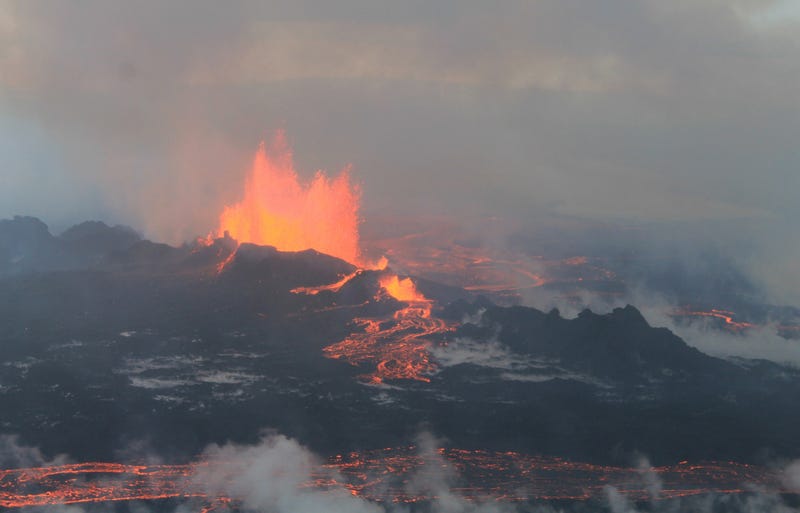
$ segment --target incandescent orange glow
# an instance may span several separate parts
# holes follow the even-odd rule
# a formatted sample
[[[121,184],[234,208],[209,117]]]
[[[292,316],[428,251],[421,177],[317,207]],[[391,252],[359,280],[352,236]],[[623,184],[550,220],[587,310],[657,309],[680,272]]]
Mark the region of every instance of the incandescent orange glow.
[[[722,320],[726,328],[734,332],[740,332],[755,327],[755,324],[737,321],[734,320],[735,313],[730,311],[714,308],[709,311],[695,310],[687,307],[682,309],[677,310],[673,315],[679,317],[698,317],[713,318]]]
[[[787,492],[778,474],[768,468],[732,462],[682,463],[647,469],[606,466],[514,452],[499,452],[453,448],[439,449],[433,454],[420,454],[413,446],[378,449],[333,456],[315,467],[300,488],[324,492],[345,489],[355,496],[378,502],[412,503],[434,499],[430,491],[411,492],[408,483],[436,480],[443,470],[461,477],[453,491],[470,501],[491,500],[501,502],[537,499],[554,500],[583,500],[602,497],[607,486],[612,484],[630,499],[643,500],[651,498],[647,479],[642,478],[644,471],[655,473],[662,484],[658,499],[669,499],[708,493],[739,494],[755,486],[777,492]],[[209,493],[198,479],[198,471],[217,463],[202,460],[179,465],[134,465],[115,463],[91,462],[34,468],[0,469],[0,509],[171,499],[198,501],[204,504],[199,512],[228,511],[238,503],[231,497]]]
[[[302,183],[294,168],[292,154],[283,132],[277,132],[269,150],[263,142],[255,156],[252,170],[246,181],[244,195],[240,202],[226,207],[221,214],[217,236],[221,236],[227,231],[231,237],[239,241],[272,246],[285,251],[299,251],[311,248],[342,259],[351,263],[359,263],[359,251],[358,214],[360,199],[360,188],[351,182],[348,170],[343,170],[336,178],[330,178],[320,170],[309,183]]]
[[[380,286],[390,295],[399,301],[410,302],[424,302],[428,301],[417,289],[413,281],[409,278],[400,279],[397,275],[391,274],[381,278],[379,282]]]
[[[353,321],[361,330],[339,342],[325,347],[323,351],[326,357],[346,361],[355,366],[365,365],[374,366],[374,370],[359,377],[366,382],[377,386],[388,380],[403,379],[430,382],[429,376],[436,370],[436,365],[432,362],[429,348],[432,338],[446,333],[452,330],[453,326],[431,315],[433,303],[418,291],[413,281],[409,278],[400,279],[396,274],[386,274],[379,279],[379,284],[386,293],[395,299],[409,304],[394,312],[393,319],[357,318]],[[340,286],[338,282],[328,287]]]

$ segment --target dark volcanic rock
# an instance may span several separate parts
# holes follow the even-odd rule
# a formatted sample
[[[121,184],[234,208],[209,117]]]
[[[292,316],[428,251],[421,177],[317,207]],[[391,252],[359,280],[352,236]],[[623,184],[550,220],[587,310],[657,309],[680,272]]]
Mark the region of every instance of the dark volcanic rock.
[[[339,290],[300,295],[292,289],[329,284],[355,271],[353,265],[315,251],[283,252],[221,238],[211,243],[174,247],[139,239],[123,229],[96,224],[82,225],[55,239],[37,220],[18,218],[0,225],[0,354],[0,429],[50,453],[66,452],[77,460],[113,459],[118,449],[143,440],[166,459],[190,458],[210,442],[255,441],[263,428],[275,428],[324,454],[407,444],[423,426],[457,446],[534,452],[602,462],[626,463],[636,451],[650,456],[655,463],[707,459],[755,460],[763,454],[798,455],[800,376],[797,371],[765,362],[730,362],[704,355],[664,328],[652,327],[632,305],[603,315],[584,310],[575,320],[525,307],[497,307],[483,297],[470,302],[451,289],[419,281],[425,293],[458,299],[433,311],[459,327],[431,341],[432,360],[439,365],[429,382],[401,381],[382,387],[366,386],[356,378],[365,369],[325,357],[324,348],[363,328],[355,319],[378,316],[391,323],[393,313],[404,305],[379,293],[380,271],[360,271]],[[65,268],[67,245],[89,240],[92,248]],[[110,253],[94,260],[107,247]]]
[[[46,225],[36,218],[15,216],[12,220],[0,220],[0,275],[42,269],[53,269],[67,267],[71,262],[66,261],[67,256],[56,240],[50,233]]]
[[[98,259],[114,251],[121,251],[126,249],[141,240],[141,236],[129,227],[118,225],[111,227],[102,222],[96,221],[87,221],[74,226],[63,232],[59,237],[71,251],[83,255],[89,259]]]
[[[0,275],[5,274],[50,271],[72,269],[83,269],[99,263],[105,256],[115,251],[127,249],[142,238],[130,228],[119,226],[109,227],[105,223],[94,221],[85,222],[70,228],[57,237],[52,236],[44,222],[32,217],[17,217],[10,220],[0,220]]]
[[[546,313],[527,307],[487,308],[482,317],[483,328],[472,325],[462,328],[463,335],[486,339],[496,333],[497,339],[516,352],[560,360],[568,364],[571,369],[597,377],[621,382],[638,381],[649,378],[662,378],[667,374],[673,378],[678,375],[695,376],[708,374],[712,375],[732,369],[732,365],[707,355],[691,347],[667,329],[651,327],[635,307],[629,305],[624,308],[616,308],[609,314],[601,315],[585,310],[572,320],[562,318],[557,311]]]

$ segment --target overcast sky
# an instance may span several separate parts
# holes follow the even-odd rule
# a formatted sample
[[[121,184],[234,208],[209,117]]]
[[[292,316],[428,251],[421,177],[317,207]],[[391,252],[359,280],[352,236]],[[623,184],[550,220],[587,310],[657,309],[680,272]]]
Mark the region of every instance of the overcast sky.
[[[37,215],[56,226],[90,217],[127,223],[158,239],[175,242],[212,229],[222,204],[236,200],[257,144],[275,129],[286,128],[301,172],[309,176],[317,167],[336,172],[349,163],[363,186],[365,209],[523,216],[538,210],[603,219],[646,220],[758,219],[797,242],[800,180],[800,0],[713,0],[365,1],[296,0],[289,2],[0,0],[0,218],[19,213]]]

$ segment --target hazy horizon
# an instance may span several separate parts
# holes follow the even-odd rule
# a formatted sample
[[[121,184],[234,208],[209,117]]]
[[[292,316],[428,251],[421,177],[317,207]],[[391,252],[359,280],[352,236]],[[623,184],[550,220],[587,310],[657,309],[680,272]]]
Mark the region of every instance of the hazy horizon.
[[[349,165],[362,190],[362,217],[367,221],[386,211],[411,218],[438,215],[467,220],[498,216],[518,225],[559,217],[623,224],[708,227],[709,237],[723,237],[713,227],[726,226],[732,249],[748,239],[755,248],[748,264],[785,301],[799,302],[800,282],[791,266],[800,255],[798,154],[794,135],[800,132],[800,11],[789,1],[762,0],[670,2],[605,0],[593,3],[548,0],[487,6],[479,2],[396,3],[242,2],[224,6],[213,2],[62,3],[4,2],[0,13],[0,219],[17,214],[40,216],[57,231],[86,218],[128,224],[155,240],[178,243],[215,228],[221,208],[238,200],[258,143],[285,129],[301,176],[309,180],[318,168],[335,174]]]

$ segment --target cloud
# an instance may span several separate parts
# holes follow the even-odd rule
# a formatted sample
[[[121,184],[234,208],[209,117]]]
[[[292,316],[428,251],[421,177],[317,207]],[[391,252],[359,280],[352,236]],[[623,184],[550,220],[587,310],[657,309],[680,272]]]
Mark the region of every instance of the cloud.
[[[202,461],[192,479],[191,489],[205,492],[210,497],[228,497],[243,511],[268,511],[276,513],[302,511],[316,512],[405,513],[410,509],[402,504],[372,502],[358,497],[342,486],[344,479],[335,472],[322,466],[320,458],[294,440],[274,432],[267,432],[254,444],[229,443],[208,446],[200,457]],[[400,489],[409,496],[432,497],[423,507],[432,513],[511,513],[521,511],[540,513],[566,513],[600,509],[600,504],[592,502],[563,503],[556,507],[545,502],[509,503],[494,497],[467,500],[457,492],[463,483],[453,464],[442,455],[439,449],[445,442],[424,431],[415,439],[420,465],[411,470]],[[663,483],[646,458],[640,457],[636,465],[639,470],[632,481],[605,487],[605,506],[613,513],[637,513],[641,511],[660,513],[687,511],[702,513],[729,511],[736,513],[791,513],[799,510],[789,506],[774,492],[750,487],[746,494],[708,494],[668,499],[662,498]],[[15,466],[60,465],[64,459],[46,460],[37,449],[20,445],[14,437],[0,438],[0,464]],[[108,502],[76,506],[53,506],[26,509],[26,511],[70,513],[115,511],[116,507]],[[786,491],[796,491],[800,485],[800,462],[794,461],[779,467]],[[148,513],[162,507],[144,501],[125,504],[133,513]],[[645,490],[650,494],[647,504],[634,502],[622,490]],[[144,450],[142,445],[122,452],[139,460],[160,461],[157,456],[134,452]],[[201,503],[190,501],[175,506],[174,513],[195,512]],[[388,476],[381,474],[376,480],[384,482]],[[10,453],[14,459],[6,459]]]
[[[721,329],[717,320],[704,317],[678,320],[673,315],[685,306],[664,292],[645,287],[640,283],[633,283],[626,294],[611,297],[582,289],[567,297],[536,288],[525,292],[523,299],[523,304],[545,311],[557,308],[564,318],[574,318],[586,307],[599,315],[630,304],[635,305],[642,313],[651,326],[667,328],[690,345],[711,356],[727,358],[761,359],[800,368],[800,346],[795,339],[787,339],[779,335],[779,325],[773,321],[738,332]]]
[[[639,475],[640,483],[648,491],[650,499],[646,505],[634,503],[614,486],[605,486],[605,501],[611,513],[637,513],[641,512],[664,513],[685,512],[710,513],[718,511],[725,511],[733,513],[795,513],[799,511],[796,507],[787,504],[779,494],[773,491],[762,490],[746,483],[741,484],[746,493],[732,494],[723,494],[711,493],[663,500],[660,496],[663,485],[657,473],[652,470],[647,459],[643,457],[637,466],[643,471]],[[782,472],[786,491],[795,491],[800,483],[797,479],[799,474],[800,462],[795,461],[786,466]]]
[[[476,341],[466,338],[457,338],[445,345],[436,345],[431,348],[431,353],[442,367],[448,367],[466,364],[496,369],[510,370],[530,367],[530,363],[525,356],[513,354],[508,348],[495,339],[483,341]]]
[[[796,367],[800,367],[800,345],[796,340],[786,339],[778,335],[776,325],[769,324],[751,329],[741,333],[734,333],[720,330],[711,326],[706,322],[693,322],[689,324],[678,324],[662,312],[661,315],[647,314],[647,318],[652,320],[654,325],[667,327],[678,335],[690,345],[712,356],[725,357],[736,357],[750,359],[764,359],[780,364],[786,364]]]
[[[783,470],[782,477],[783,483],[790,492],[800,493],[800,460],[796,460],[788,464]]]
[[[366,208],[482,215],[487,212],[523,216],[533,207],[571,215],[632,219],[760,218],[793,219],[799,213],[792,193],[798,181],[794,135],[798,129],[798,67],[790,65],[800,46],[788,30],[756,23],[755,14],[771,9],[775,2],[702,0],[677,2],[605,0],[590,4],[573,0],[513,1],[491,6],[481,2],[396,3],[299,1],[295,2],[94,2],[55,5],[35,0],[5,3],[0,19],[0,110],[10,133],[20,126],[34,127],[14,136],[20,142],[0,157],[0,217],[28,210],[58,225],[90,215],[143,228],[149,236],[175,243],[213,228],[221,206],[235,199],[257,143],[276,128],[286,128],[295,145],[299,168],[308,175],[318,168],[337,169],[352,161],[355,176],[364,182]]]
[[[224,495],[239,501],[246,511],[340,511],[374,513],[400,513],[407,510],[401,505],[370,502],[354,496],[343,488],[329,487],[324,491],[303,485],[313,480],[344,482],[340,477],[328,471],[320,471],[319,458],[295,441],[275,433],[266,435],[255,445],[226,444],[209,446],[203,454],[209,464],[195,476],[195,485],[212,495]],[[412,496],[434,497],[426,510],[435,513],[511,513],[518,511],[545,513],[584,511],[587,504],[563,505],[557,509],[546,503],[511,504],[489,497],[477,501],[467,500],[457,493],[460,477],[438,449],[445,442],[424,431],[417,437],[416,444],[421,465],[412,472],[405,485],[404,492]],[[789,506],[775,493],[753,488],[749,493],[743,495],[709,494],[671,499],[661,497],[663,483],[646,458],[640,456],[636,465],[639,469],[637,481],[624,486],[647,491],[650,499],[647,505],[635,504],[614,486],[605,487],[605,502],[612,513],[664,512],[693,511],[701,513],[723,510],[738,513],[789,513],[799,511]],[[791,491],[800,485],[800,463],[792,462],[783,467],[784,484]]]
[[[209,465],[200,469],[194,478],[195,484],[212,496],[225,496],[240,502],[246,510],[292,513],[298,511],[320,511],[362,513],[376,513],[383,511],[380,507],[363,499],[355,497],[341,486],[323,492],[308,487],[308,483],[316,480],[335,478],[333,474],[327,475],[319,470],[319,462],[313,454],[295,441],[278,434],[264,436],[258,444],[249,446],[236,444],[212,445],[205,450],[202,458]]]
[[[247,511],[272,511],[276,513],[302,511],[311,511],[381,513],[401,513],[407,510],[405,506],[391,503],[380,504],[357,497],[340,485],[329,485],[333,482],[344,483],[343,479],[330,470],[321,470],[320,461],[315,455],[295,441],[278,434],[266,434],[256,445],[227,444],[209,446],[202,457],[206,463],[195,476],[193,484],[212,496],[225,496],[234,499]],[[425,431],[418,436],[416,443],[421,465],[412,472],[403,488],[409,496],[433,497],[429,505],[431,513],[510,513],[521,510],[516,505],[502,502],[490,497],[477,501],[467,500],[456,492],[459,477],[452,466],[438,451],[442,441]],[[543,504],[531,506],[531,510],[540,513],[553,513],[553,509]],[[308,486],[308,482],[326,482],[328,486],[323,490]]]
[[[39,448],[25,445],[20,440],[19,435],[0,434],[0,469],[27,468],[44,466],[61,465],[67,463],[69,459],[64,455],[58,455],[51,459],[46,457]]]

